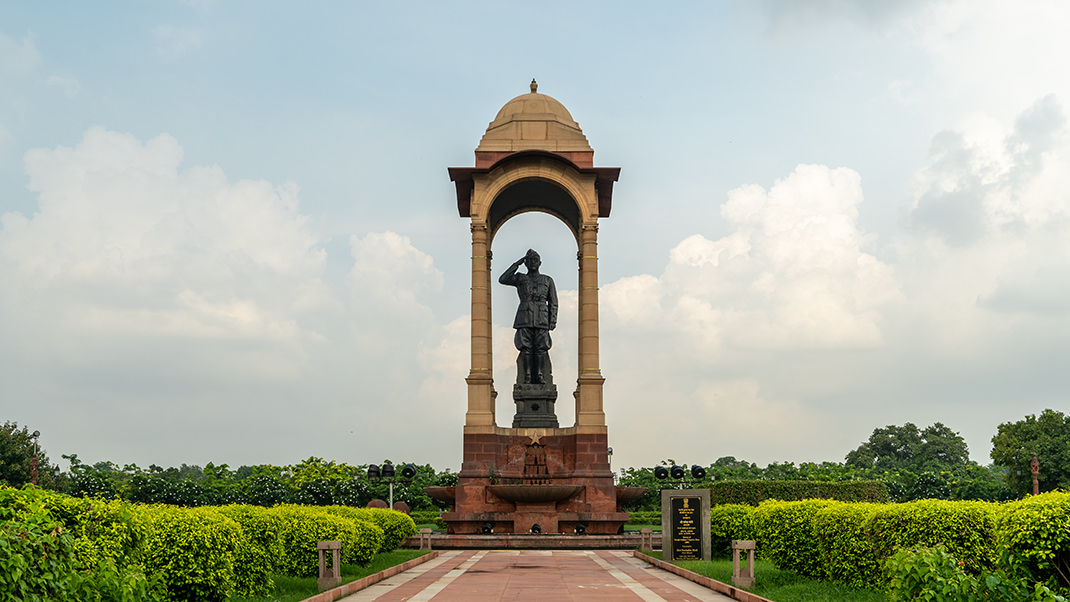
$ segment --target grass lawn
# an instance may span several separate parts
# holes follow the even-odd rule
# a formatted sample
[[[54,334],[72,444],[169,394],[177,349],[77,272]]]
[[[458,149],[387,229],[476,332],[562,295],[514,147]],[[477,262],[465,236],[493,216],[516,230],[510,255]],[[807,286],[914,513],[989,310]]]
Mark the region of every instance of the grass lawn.
[[[755,565],[756,582],[748,591],[776,602],[886,602],[887,598],[883,591],[848,587],[806,577],[791,571],[780,570],[768,561],[756,560]],[[684,561],[675,563],[681,567],[725,583],[731,584],[732,564],[731,559],[716,559],[710,562],[694,561]],[[661,558],[661,553],[651,554],[647,554]]]
[[[303,578],[297,578],[281,575],[273,575],[276,587],[274,592],[268,596],[246,598],[236,596],[228,599],[232,602],[298,602],[318,593],[317,577]],[[347,583],[374,574],[391,567],[428,553],[427,551],[409,550],[395,550],[396,551],[376,555],[367,567],[361,567],[357,565],[342,565],[342,583]]]

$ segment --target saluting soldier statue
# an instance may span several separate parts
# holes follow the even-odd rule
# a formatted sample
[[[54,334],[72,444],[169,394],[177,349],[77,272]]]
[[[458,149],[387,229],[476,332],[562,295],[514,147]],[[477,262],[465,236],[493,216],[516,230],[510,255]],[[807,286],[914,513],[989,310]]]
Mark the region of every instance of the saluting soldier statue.
[[[552,373],[548,352],[552,344],[550,333],[557,326],[558,300],[554,282],[551,277],[539,272],[541,261],[538,252],[529,249],[524,257],[513,263],[498,279],[501,284],[516,287],[520,302],[513,325],[516,330],[514,342],[519,352],[517,384],[541,384],[552,383]],[[527,274],[518,274],[517,270],[522,263],[526,266]]]

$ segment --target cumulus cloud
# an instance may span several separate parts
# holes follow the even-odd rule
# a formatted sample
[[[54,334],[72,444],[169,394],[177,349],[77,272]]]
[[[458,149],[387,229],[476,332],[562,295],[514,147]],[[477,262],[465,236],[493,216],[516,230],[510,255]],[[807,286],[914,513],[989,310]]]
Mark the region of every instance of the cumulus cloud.
[[[282,462],[306,456],[313,433],[323,434],[319,455],[344,458],[348,432],[389,449],[391,436],[378,425],[405,420],[422,394],[437,399],[449,394],[419,383],[454,366],[449,350],[457,326],[439,327],[428,303],[442,287],[442,276],[428,255],[415,248],[408,238],[390,231],[351,237],[353,266],[346,279],[326,280],[324,242],[300,211],[297,185],[248,180],[230,181],[218,166],[183,166],[183,148],[166,133],[144,142],[127,134],[92,127],[76,146],[29,150],[25,157],[28,186],[37,196],[37,210],[31,215],[11,211],[0,218],[0,347],[5,383],[69,418],[51,427],[74,445],[88,432],[95,440],[112,438],[133,449],[155,449],[153,462],[188,456],[190,439],[234,454],[228,439],[250,442],[269,435]],[[442,422],[439,414],[429,409],[421,414],[430,430]],[[463,410],[463,398],[438,407]],[[161,437],[163,425],[185,437]],[[422,349],[427,354],[425,365],[416,363]],[[116,449],[119,458],[131,452]]]
[[[758,185],[743,186],[730,192],[721,212],[733,231],[715,242],[700,235],[689,236],[670,251],[669,264],[660,279],[645,274],[607,285],[602,298],[611,316],[626,324],[647,322],[669,316],[666,326],[685,333],[695,347],[709,353],[724,349],[813,349],[870,347],[881,344],[880,307],[899,298],[898,285],[891,267],[862,250],[871,240],[857,227],[857,205],[863,200],[859,175],[850,169],[802,165],[768,190]]]

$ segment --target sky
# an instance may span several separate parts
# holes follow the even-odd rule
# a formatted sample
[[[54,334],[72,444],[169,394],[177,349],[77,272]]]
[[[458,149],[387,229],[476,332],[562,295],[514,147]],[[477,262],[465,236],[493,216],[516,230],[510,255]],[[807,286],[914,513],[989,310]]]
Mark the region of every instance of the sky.
[[[212,1],[49,3],[11,0],[0,4],[0,417],[38,431],[49,455],[128,464],[291,464],[312,456],[358,465],[388,459],[459,469],[469,364],[470,240],[446,167],[474,165],[474,149],[499,108],[537,79],[540,90],[565,104],[595,149],[595,164],[623,170],[599,233],[601,367],[613,468],[648,466],[666,459],[703,465],[728,455],[758,463],[840,461],[880,426],[942,422],[966,438],[972,459],[986,465],[997,426],[1049,408],[1070,412],[1070,139],[1066,128],[1070,92],[1070,5],[1060,0],[767,0],[675,3],[664,7],[635,2],[314,2]],[[576,245],[567,227],[553,217],[529,212],[508,221],[494,240],[495,274],[534,247],[561,294],[561,317],[552,352],[562,426],[575,422],[570,394],[576,377]],[[493,290],[498,425],[511,424],[513,289]]]

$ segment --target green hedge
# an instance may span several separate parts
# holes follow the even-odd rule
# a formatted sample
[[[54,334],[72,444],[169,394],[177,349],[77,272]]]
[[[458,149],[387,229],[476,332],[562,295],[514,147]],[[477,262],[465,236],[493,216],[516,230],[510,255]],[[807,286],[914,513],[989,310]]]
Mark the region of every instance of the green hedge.
[[[1056,584],[1064,588],[1070,588],[1070,493],[1058,491],[1046,493],[1002,506],[997,516],[997,542],[1000,548],[1008,551],[1012,561],[1024,566],[1040,581]]]
[[[365,567],[380,549],[384,536],[382,529],[376,525],[365,521],[346,518],[325,512],[320,509],[304,506],[284,505],[270,509],[283,519],[280,536],[284,550],[281,567],[283,573],[293,576],[316,576],[318,572],[318,561],[317,542],[323,540],[336,540],[341,542],[342,548],[341,559],[344,564],[359,564]]]
[[[820,510],[836,502],[829,500],[809,500],[790,502],[768,500],[759,504],[754,514],[754,522],[757,539],[761,543],[764,556],[781,568],[791,570],[804,575],[820,578],[822,574],[814,522],[814,518]]]
[[[235,554],[235,577],[236,593],[246,597],[270,593],[274,589],[274,582],[271,575],[279,571],[279,564],[284,552],[280,535],[283,526],[281,517],[267,509],[257,506],[234,505],[216,507],[219,512],[238,523],[242,530],[242,539],[241,544]]]
[[[79,500],[28,485],[21,489],[0,487],[0,599],[65,601],[132,600],[153,602],[165,600],[165,594],[157,580],[148,576],[138,562],[135,546],[143,533],[140,518],[126,507],[114,503]]]
[[[813,526],[816,537],[822,576],[831,581],[861,588],[881,581],[881,563],[869,539],[868,527],[872,518],[889,506],[879,504],[834,502],[820,509],[813,517]]]
[[[144,554],[146,570],[161,577],[171,599],[192,602],[225,600],[236,590],[235,558],[242,544],[247,541],[238,523],[211,507],[191,508],[155,505],[141,507],[148,521],[150,534],[145,544]]]
[[[731,540],[756,540],[756,533],[754,523],[755,507],[745,504],[726,504],[711,507],[711,546],[713,555],[718,556],[731,555]]]
[[[753,480],[749,481],[715,481],[710,487],[712,505],[730,504],[745,504],[756,506],[766,500],[797,501],[812,499],[828,499],[849,502],[860,502],[883,503],[890,501],[887,486],[880,481],[850,481],[834,482],[799,480]]]
[[[967,571],[977,574],[992,567],[999,555],[996,550],[995,524],[997,505],[989,502],[932,500],[919,500],[911,502],[888,505],[872,517],[867,528],[874,551],[880,559],[888,558],[900,548],[945,546],[948,552],[964,563]]]
[[[363,508],[358,508],[343,506],[327,506],[322,508],[326,512],[347,518],[373,523],[383,530],[384,538],[379,551],[386,552],[394,551],[407,538],[417,534],[414,520],[404,513],[389,509]]]

